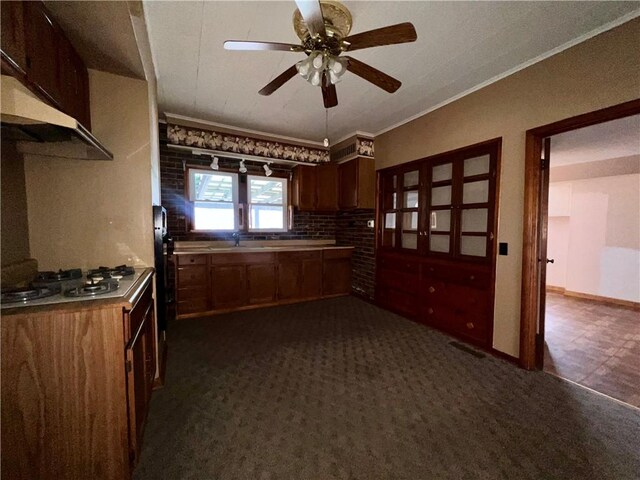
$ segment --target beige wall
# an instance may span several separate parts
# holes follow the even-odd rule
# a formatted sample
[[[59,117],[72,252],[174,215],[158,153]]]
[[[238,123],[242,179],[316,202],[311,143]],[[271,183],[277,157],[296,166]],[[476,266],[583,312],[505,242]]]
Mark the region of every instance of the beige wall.
[[[640,302],[640,174],[593,178],[550,184],[551,189],[561,189],[570,192],[568,213],[553,204],[560,198],[550,195],[549,208],[550,216],[548,226],[548,258],[554,258],[555,262],[547,266],[547,284],[564,288],[568,291],[638,302]],[[567,215],[551,216],[554,210]]]
[[[635,19],[615,29],[609,31],[525,69],[413,121],[376,137],[376,168],[383,168],[497,137],[503,137],[500,188],[500,209],[497,241],[510,243],[509,256],[498,256],[493,345],[498,350],[515,356],[519,354],[522,236],[523,229],[525,133],[528,129],[634,99],[640,97],[640,58],[637,48],[640,43],[640,19]]]
[[[28,156],[25,160],[31,255],[39,260],[40,269],[80,267],[84,268],[125,263],[135,265],[153,265],[153,240],[152,217],[150,119],[148,82],[98,71],[90,70],[91,111],[92,131],[114,155],[114,161],[85,161]]]
[[[15,146],[9,142],[3,142],[2,146],[0,167],[1,183],[0,187],[1,195],[0,201],[1,211],[1,265],[5,265],[29,258],[29,234],[27,216],[27,201],[25,183],[24,163],[21,155],[15,150]]]

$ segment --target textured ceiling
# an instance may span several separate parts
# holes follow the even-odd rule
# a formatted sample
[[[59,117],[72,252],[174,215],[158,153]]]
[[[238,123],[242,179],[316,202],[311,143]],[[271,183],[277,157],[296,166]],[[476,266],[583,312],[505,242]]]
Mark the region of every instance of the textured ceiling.
[[[640,115],[636,115],[571,131],[551,137],[551,166],[555,167],[570,164],[591,162],[631,156],[640,156]]]
[[[329,133],[334,140],[356,130],[376,133],[434,107],[561,46],[622,18],[630,18],[639,7],[636,2],[392,2],[344,1],[354,17],[352,34],[409,20],[414,23],[419,39],[414,43],[382,47],[354,52],[353,56],[401,80],[404,84],[395,94],[389,94],[348,72],[337,86],[339,105],[329,111]],[[144,1],[144,6],[158,81],[160,110],[231,125],[318,141],[325,135],[325,115],[320,90],[297,76],[269,97],[259,96],[258,90],[305,55],[300,53],[225,51],[222,45],[225,39],[298,42],[291,21],[295,5],[294,1],[278,2],[215,1],[181,2]]]

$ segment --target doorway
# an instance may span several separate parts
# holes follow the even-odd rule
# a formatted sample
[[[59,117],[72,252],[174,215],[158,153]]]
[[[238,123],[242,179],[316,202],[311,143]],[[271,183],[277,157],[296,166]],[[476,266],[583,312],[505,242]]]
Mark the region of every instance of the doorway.
[[[542,368],[544,364],[544,330],[546,291],[547,240],[548,190],[549,169],[543,168],[550,158],[551,136],[631,116],[640,114],[640,99],[622,104],[575,117],[527,131],[526,138],[525,199],[522,276],[520,354],[520,365],[528,369]]]
[[[542,144],[544,161],[541,192],[546,192],[546,207],[542,197],[543,230],[546,234],[545,244],[540,245],[545,260],[540,305],[539,340],[544,346],[538,351],[540,366],[544,371],[587,387],[640,408],[640,296],[640,115],[634,115],[547,137]]]

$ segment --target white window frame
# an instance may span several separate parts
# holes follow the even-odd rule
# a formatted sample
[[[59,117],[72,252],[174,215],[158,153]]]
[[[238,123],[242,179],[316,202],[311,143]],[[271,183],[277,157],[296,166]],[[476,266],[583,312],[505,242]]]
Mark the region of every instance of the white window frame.
[[[289,208],[288,197],[288,179],[283,177],[277,177],[273,176],[269,177],[258,175],[247,175],[247,181],[246,185],[247,193],[247,232],[261,232],[265,233],[272,232],[288,232],[288,212]],[[251,209],[252,205],[273,206],[282,206],[283,214],[283,228],[279,229],[269,228],[264,229],[254,228],[251,227]],[[268,204],[253,202],[251,200],[251,180],[272,181],[278,181],[283,183],[283,204]]]
[[[239,175],[236,173],[229,172],[189,168],[188,184],[188,197],[192,205],[192,209],[191,230],[199,232],[231,232],[239,230]],[[195,208],[196,201],[200,203],[228,203],[233,205],[233,214],[234,224],[232,229],[196,229]],[[223,176],[230,177],[232,181],[232,201],[228,202],[224,201],[196,200],[195,189],[195,175],[199,173],[202,174]]]

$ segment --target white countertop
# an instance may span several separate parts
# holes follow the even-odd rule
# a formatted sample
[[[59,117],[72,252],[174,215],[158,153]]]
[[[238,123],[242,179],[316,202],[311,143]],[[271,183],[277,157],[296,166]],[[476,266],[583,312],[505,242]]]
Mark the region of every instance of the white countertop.
[[[176,242],[174,250],[174,255],[213,253],[241,253],[264,252],[262,253],[285,251],[308,251],[338,249],[352,249],[355,247],[347,246],[336,246],[335,241],[319,240],[274,240],[270,241],[241,241],[238,247],[234,246],[232,241],[190,242]]]

